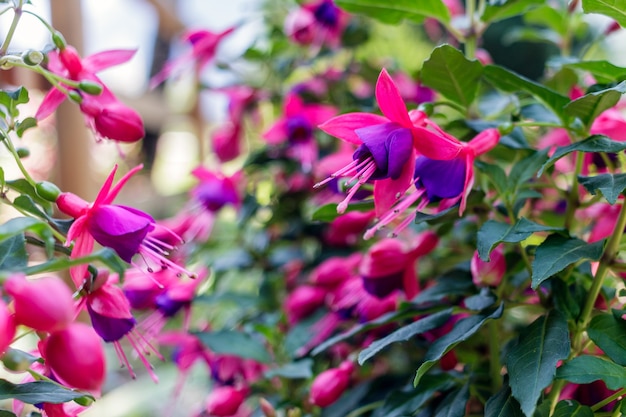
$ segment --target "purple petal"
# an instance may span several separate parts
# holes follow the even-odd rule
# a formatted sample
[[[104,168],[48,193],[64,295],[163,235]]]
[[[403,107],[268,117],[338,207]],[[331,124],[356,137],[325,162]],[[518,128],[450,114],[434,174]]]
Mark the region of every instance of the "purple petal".
[[[385,298],[396,290],[403,289],[403,282],[404,270],[384,276],[370,277],[363,276],[363,287],[369,294],[379,299]]]
[[[97,313],[87,304],[87,309],[94,329],[99,336],[106,342],[114,342],[119,340],[133,329],[137,321],[133,317],[127,318],[118,318],[108,317]]]
[[[189,301],[183,301],[172,298],[168,294],[164,293],[156,297],[156,302],[157,310],[161,312],[165,317],[172,317],[182,308],[189,304]]]
[[[435,201],[439,199],[458,197],[463,191],[465,182],[466,162],[463,158],[457,158],[447,161],[433,160],[422,156],[417,158],[415,166],[415,178],[419,178],[416,186],[419,188],[425,188],[429,201]]]
[[[412,154],[413,147],[412,132],[408,129],[396,129],[390,136],[388,143],[388,175],[394,180],[400,177],[404,166]]]
[[[394,180],[399,177],[404,165],[408,160],[412,149],[412,135],[409,129],[406,129],[395,123],[386,123],[354,130],[363,142],[363,146],[369,151],[375,162],[378,169],[376,173],[370,178],[375,179],[383,179],[391,176]]]

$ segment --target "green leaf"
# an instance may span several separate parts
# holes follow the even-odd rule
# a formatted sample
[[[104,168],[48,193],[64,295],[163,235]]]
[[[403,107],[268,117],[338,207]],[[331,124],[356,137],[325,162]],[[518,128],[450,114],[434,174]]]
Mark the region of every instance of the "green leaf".
[[[4,171],[1,166],[0,169],[0,191],[4,191],[3,190],[5,186],[5,176]]]
[[[414,220],[414,224],[419,224],[425,222],[430,224],[439,220],[446,220],[449,218],[458,218],[458,204],[454,205],[436,213],[432,214],[420,212],[417,212]]]
[[[485,309],[493,305],[497,300],[497,296],[487,287],[483,287],[478,294],[473,295],[464,299],[463,303],[466,308],[470,310],[476,311],[480,311]]]
[[[545,4],[540,7],[535,8],[527,12],[523,17],[525,22],[530,25],[539,25],[547,27],[562,36],[566,36],[569,29],[569,15],[563,13],[558,9]]]
[[[28,117],[16,123],[15,130],[18,136],[18,137],[22,137],[24,133],[26,130],[37,126],[37,121],[38,120],[33,117]]]
[[[396,330],[390,334],[380,339],[374,341],[366,348],[361,351],[358,356],[358,363],[361,365],[386,347],[393,343],[407,341],[414,336],[431,330],[440,327],[448,321],[452,313],[452,309],[446,309],[413,322]]]
[[[616,81],[620,81],[626,79],[626,68],[619,67],[607,61],[584,61],[565,64],[566,67],[587,71],[596,78],[598,82],[604,83],[608,83]]]
[[[289,363],[282,366],[278,368],[268,370],[265,374],[265,378],[271,378],[277,376],[289,379],[304,379],[311,378],[313,375],[312,368],[313,364],[313,360],[310,358],[306,358],[295,362]]]
[[[386,397],[383,405],[374,413],[373,417],[405,417],[410,415],[414,415],[417,410],[433,398],[434,395],[439,392],[444,392],[454,387],[456,382],[453,376],[447,373],[434,373],[431,375],[425,375],[421,380],[419,386],[415,387],[411,386],[398,390],[393,391]]]
[[[544,4],[545,2],[541,0],[508,0],[510,1],[500,2],[496,5],[490,4],[494,2],[487,2],[489,3],[485,9],[485,11],[481,17],[481,20],[486,23],[490,23],[523,14],[528,10]]]
[[[483,173],[487,176],[494,186],[498,194],[502,196],[508,188],[508,184],[507,177],[505,172],[500,166],[480,161],[476,161],[475,166]]]
[[[0,417],[17,417],[14,413],[4,410],[0,410]]]
[[[532,263],[532,288],[535,289],[546,279],[558,273],[568,266],[582,260],[590,260],[597,261],[602,256],[605,240],[595,242],[590,244],[582,240],[575,238],[569,238],[556,234],[552,234],[536,248],[535,258]]]
[[[16,270],[25,267],[28,262],[28,254],[25,248],[25,239],[23,234],[18,234],[0,242],[0,270]]]
[[[611,314],[602,313],[593,317],[587,330],[589,336],[593,341],[608,357],[621,366],[626,366],[626,339],[624,336],[626,333],[626,323],[622,320],[617,319]]]
[[[556,148],[556,149],[552,155],[542,166],[537,175],[538,178],[545,169],[564,156],[572,152],[578,151],[585,152],[596,152],[617,153],[626,150],[626,143],[615,141],[603,135],[592,135],[582,141]]]
[[[395,24],[404,19],[408,19],[421,23],[427,17],[433,18],[441,22],[446,23],[450,22],[450,14],[448,9],[441,0],[420,0],[420,3],[410,0],[396,0],[392,1],[384,0],[336,0],[335,3],[341,8],[349,12],[363,14],[385,23]]]
[[[435,411],[434,417],[464,417],[466,414],[467,402],[469,399],[469,381],[458,389],[453,391],[447,395],[439,405]]]
[[[313,212],[312,217],[312,221],[331,222],[340,215],[337,211],[337,203],[331,203],[322,206],[318,208]],[[363,202],[350,203],[346,209],[345,213],[353,211],[357,211],[364,212],[370,211],[374,209],[374,205],[373,201],[365,201]]]
[[[522,217],[513,225],[492,220],[489,220],[482,225],[477,234],[477,250],[480,258],[487,263],[490,259],[490,253],[496,245],[502,242],[513,243],[521,242],[529,237],[536,232],[541,232],[552,231],[556,232],[566,230],[561,228],[545,226]]]
[[[574,400],[561,400],[557,405],[552,416],[553,417],[593,417],[594,413],[590,407],[582,405]]]
[[[587,94],[572,101],[565,106],[565,111],[568,115],[579,118],[588,130],[596,118],[603,112],[608,109],[614,107],[616,103],[620,100],[622,94],[626,92],[626,80],[614,87]]]
[[[67,389],[60,385],[52,382],[44,381],[38,381],[21,384],[15,384],[0,378],[0,400],[15,399],[30,404],[35,404],[44,402],[51,403],[63,403],[87,396],[93,399],[93,397],[86,393]]]
[[[511,349],[505,359],[509,374],[509,382],[513,396],[517,399],[524,414],[529,417],[533,415],[538,400],[544,389],[550,385],[554,378],[557,363],[568,357],[570,350],[570,342],[567,322],[558,311],[553,310],[546,316],[540,317],[527,327],[521,331],[518,342]]]
[[[571,101],[566,97],[538,83],[502,67],[494,65],[486,65],[483,72],[485,78],[497,88],[510,93],[517,93],[521,90],[531,95],[540,101],[555,113],[561,121],[566,121],[566,116],[564,112],[564,107]]]
[[[222,353],[255,360],[264,363],[269,363],[271,358],[265,347],[264,343],[248,334],[243,332],[227,330],[221,330],[217,331],[201,332],[195,334],[200,339],[203,344],[216,353]]]
[[[501,317],[504,307],[501,303],[497,308],[489,310],[483,313],[467,317],[458,321],[450,332],[442,336],[430,345],[424,357],[424,361],[417,370],[414,380],[414,386],[418,386],[421,378],[439,359],[459,343],[466,340],[473,335],[490,319],[496,319]]]
[[[509,191],[515,195],[521,187],[522,188],[538,172],[545,163],[548,158],[547,155],[548,149],[542,149],[544,150],[537,151],[531,154],[514,165],[513,166],[509,175]],[[539,177],[540,173],[536,176]]]
[[[43,208],[46,213],[52,213],[52,203],[44,199],[37,194],[36,190],[29,182],[24,179],[18,179],[16,180],[6,181],[6,185],[16,191],[22,194],[28,195],[37,204]]]
[[[73,259],[57,257],[45,262],[38,264],[29,266],[22,271],[26,274],[30,275],[42,273],[61,271],[77,265],[100,262],[117,274],[122,278],[128,266],[116,253],[113,249],[105,247],[86,256]]]
[[[581,185],[583,185],[588,191],[594,195],[596,195],[598,191],[602,194],[611,205],[616,203],[617,199],[626,188],[626,174],[607,174],[609,173],[590,177],[579,176],[578,179]]]
[[[33,232],[41,236],[48,232],[49,232],[47,224],[41,220],[30,217],[17,217],[10,220],[0,226],[0,242],[16,235],[20,235],[28,231]]]
[[[562,364],[558,369],[556,375],[557,379],[564,379],[576,384],[587,384],[598,380],[602,380],[610,390],[618,390],[626,387],[626,368],[613,362],[601,358],[596,356],[585,355],[581,355],[570,360]]]
[[[477,60],[469,60],[457,49],[449,45],[443,45],[434,49],[429,59],[424,62],[421,74],[423,84],[436,90],[449,100],[458,104],[467,109],[473,103],[483,70],[482,64]]]
[[[489,398],[485,406],[485,417],[524,417],[518,402],[512,395],[510,387],[508,384],[503,386],[501,390],[493,396]]]
[[[622,27],[626,27],[626,0],[582,0],[583,11],[586,13],[596,13],[611,17],[617,21]]]
[[[432,303],[437,303],[444,299],[456,296],[466,295],[472,293],[475,287],[472,281],[471,274],[467,271],[457,269],[452,270],[437,278],[435,284],[423,290],[414,298],[410,302],[414,305],[428,305]]]

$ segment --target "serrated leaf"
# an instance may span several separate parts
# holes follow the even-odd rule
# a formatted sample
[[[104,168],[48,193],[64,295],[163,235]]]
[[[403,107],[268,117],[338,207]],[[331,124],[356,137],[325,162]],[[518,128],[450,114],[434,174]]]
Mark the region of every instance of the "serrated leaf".
[[[567,67],[587,71],[596,78],[598,82],[607,83],[626,79],[626,68],[619,67],[607,61],[583,61],[581,62],[569,63],[565,65]]]
[[[578,179],[580,184],[584,186],[587,190],[594,195],[596,195],[598,191],[602,194],[611,205],[615,204],[618,198],[626,188],[626,174],[610,174],[602,174],[591,177],[578,176]]]
[[[195,334],[203,344],[216,353],[222,353],[255,360],[264,363],[269,363],[271,358],[264,344],[259,340],[244,332],[227,330],[218,330],[220,331],[199,332]]]
[[[485,417],[524,417],[518,402],[512,395],[510,387],[507,384],[502,387],[500,391],[493,396],[489,398],[485,406]]]
[[[565,106],[565,113],[571,116],[579,118],[588,129],[596,118],[603,112],[608,109],[614,107],[616,103],[620,100],[622,94],[626,92],[626,81],[611,88],[587,94],[572,101]]]
[[[424,62],[422,67],[421,78],[423,84],[436,90],[449,100],[467,108],[473,103],[483,70],[482,64],[477,60],[469,60],[457,49],[449,45],[443,45],[434,49],[429,59]]]
[[[587,384],[598,380],[602,380],[610,390],[618,390],[626,387],[626,368],[613,362],[601,358],[596,356],[585,355],[581,355],[570,360],[562,364],[558,369],[556,375],[557,379],[564,379],[573,383],[580,384]]]
[[[469,382],[458,389],[451,392],[445,398],[439,405],[435,411],[434,417],[464,417],[466,414],[467,402],[469,399]]]
[[[484,324],[487,320],[500,318],[505,307],[502,303],[496,308],[480,314],[474,315],[460,320],[456,323],[452,330],[435,341],[428,349],[425,355],[422,363],[417,370],[414,380],[414,386],[418,386],[421,378],[442,356],[452,349],[459,343],[466,340],[478,331]]]
[[[482,22],[490,23],[523,14],[525,11],[544,4],[544,1],[540,0],[511,0],[507,1],[501,2],[497,4],[492,4],[495,2],[489,2],[481,18]]]
[[[49,403],[63,403],[86,396],[93,399],[92,396],[84,392],[75,391],[67,389],[56,383],[45,381],[38,381],[21,384],[15,384],[0,378],[0,400],[15,399],[30,404],[34,404],[46,402]]]
[[[25,240],[23,234],[18,234],[0,242],[0,270],[16,270],[25,267],[28,262],[28,254],[25,248]]]
[[[626,323],[622,320],[617,319],[611,314],[604,313],[593,317],[587,330],[589,337],[608,357],[621,366],[626,366],[626,339],[624,336],[626,333]]]
[[[582,240],[575,238],[569,238],[556,234],[552,234],[536,248],[535,257],[532,263],[532,288],[535,289],[545,280],[558,273],[568,266],[582,260],[589,260],[596,261],[602,256],[605,240],[595,242],[590,244]]]
[[[552,416],[553,417],[593,417],[594,413],[590,407],[582,405],[574,400],[561,400],[557,405]]]
[[[551,231],[555,232],[562,231],[566,229],[555,227],[545,226],[522,217],[513,225],[492,220],[489,220],[482,225],[477,234],[477,250],[480,258],[487,263],[490,259],[490,253],[500,242],[517,243],[526,239],[536,232],[544,232]]]
[[[545,169],[564,156],[572,152],[578,151],[583,152],[596,152],[617,153],[626,150],[626,143],[613,140],[611,138],[601,135],[593,135],[581,141],[561,147],[557,147],[551,157],[546,161],[538,172],[537,177],[541,176],[541,175]]]
[[[540,317],[521,332],[517,344],[511,348],[506,358],[512,395],[517,399],[524,414],[528,417],[532,416],[543,390],[550,385],[554,378],[558,362],[568,357],[570,350],[570,342],[567,322],[558,311],[553,310],[546,316]]]
[[[392,1],[382,0],[336,0],[335,3],[341,8],[349,12],[363,14],[386,23],[396,24],[405,18],[420,23],[427,17],[433,18],[441,22],[446,23],[450,22],[450,14],[448,9],[441,0],[422,0],[418,3],[411,0],[396,0]]]
[[[518,162],[513,166],[509,174],[509,190],[512,194],[516,194],[518,190],[526,184],[541,168],[545,163],[548,158],[547,153],[549,149],[544,149],[535,152]],[[538,173],[537,176],[541,176]]]
[[[361,365],[383,349],[391,344],[408,340],[414,336],[431,330],[441,326],[447,322],[452,313],[452,309],[447,309],[420,319],[398,329],[381,339],[375,340],[367,347],[360,352],[358,356],[358,363]]]
[[[626,0],[582,0],[583,11],[586,13],[596,13],[605,15],[614,19],[623,27],[626,27]]]
[[[277,368],[271,369],[265,372],[265,377],[270,378],[278,376],[288,379],[302,379],[311,378],[313,375],[312,369],[313,361],[311,358],[306,358],[301,360],[283,365]]]

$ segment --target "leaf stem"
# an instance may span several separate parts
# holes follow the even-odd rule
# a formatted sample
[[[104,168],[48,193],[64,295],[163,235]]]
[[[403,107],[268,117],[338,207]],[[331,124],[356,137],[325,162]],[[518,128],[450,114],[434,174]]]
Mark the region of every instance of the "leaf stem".
[[[626,395],[626,388],[622,389],[622,390],[618,391],[610,396],[599,402],[590,407],[592,411],[596,411],[615,400],[625,395]]]
[[[572,185],[571,189],[568,194],[566,211],[564,224],[564,228],[570,230],[574,220],[574,216],[576,211],[579,207],[580,203],[579,199],[578,180],[578,175],[581,173],[584,160],[584,153],[578,151],[576,155],[575,171],[573,175]]]

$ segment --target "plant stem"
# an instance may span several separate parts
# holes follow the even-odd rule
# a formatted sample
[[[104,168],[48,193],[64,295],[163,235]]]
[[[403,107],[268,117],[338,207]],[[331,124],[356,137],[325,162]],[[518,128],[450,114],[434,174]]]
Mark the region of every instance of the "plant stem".
[[[618,398],[623,396],[626,395],[626,388],[623,389],[619,391],[618,391],[612,395],[597,403],[592,406],[591,405],[591,410],[595,412],[596,411],[613,401],[618,399]]]
[[[490,373],[492,393],[493,391],[495,393],[499,391],[502,385],[502,379],[501,370],[502,366],[500,360],[500,344],[501,336],[499,331],[498,322],[495,320],[490,320],[488,324],[489,340],[489,353]]]
[[[3,43],[0,47],[0,56],[4,56],[7,52],[9,47],[22,14],[23,0],[19,0],[17,5],[14,9],[14,16],[11,24],[8,31],[5,39]]]
[[[567,207],[566,211],[564,224],[564,228],[570,230],[571,227],[574,220],[574,215],[580,204],[579,199],[578,180],[578,176],[582,170],[584,159],[584,154],[581,152],[577,152],[576,157],[576,161],[575,170],[572,181],[572,187],[568,195],[567,202]]]
[[[0,130],[0,135],[3,135],[0,138],[14,158],[19,169],[26,180],[34,187],[36,187],[37,182],[32,178],[22,163],[20,158],[7,132]]]
[[[363,406],[353,411],[346,416],[347,417],[356,417],[361,415],[371,410],[373,410],[383,405],[384,401],[380,400],[382,401],[377,401]]]

